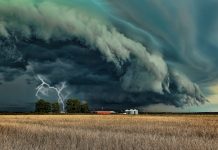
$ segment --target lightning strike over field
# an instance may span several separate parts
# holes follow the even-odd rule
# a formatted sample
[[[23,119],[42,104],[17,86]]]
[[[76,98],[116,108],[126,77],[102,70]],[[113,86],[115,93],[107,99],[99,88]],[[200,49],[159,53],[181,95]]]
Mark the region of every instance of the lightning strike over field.
[[[63,94],[63,91],[66,87],[66,83],[64,82],[60,82],[62,83],[58,86],[51,86],[50,84],[46,83],[42,76],[39,75],[37,76],[38,78],[41,82],[41,84],[36,88],[37,92],[36,93],[36,97],[40,98],[39,94],[45,95],[48,96],[48,90],[53,90],[57,93],[58,99],[58,103],[62,105],[62,112],[65,112],[65,102],[64,104],[65,99],[69,96],[69,93],[65,94]]]

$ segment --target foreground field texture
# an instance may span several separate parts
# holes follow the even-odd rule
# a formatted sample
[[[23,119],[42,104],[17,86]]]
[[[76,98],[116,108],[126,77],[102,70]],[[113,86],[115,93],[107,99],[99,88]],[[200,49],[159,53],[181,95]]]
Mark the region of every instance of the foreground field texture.
[[[218,149],[218,116],[152,116],[148,115],[136,116],[129,116],[119,115],[109,116],[87,115],[63,115],[29,116],[31,115],[23,116],[17,115],[19,116],[0,116],[0,150],[22,150],[39,149],[54,150],[59,149],[70,150],[79,149],[84,150],[88,149],[93,150],[110,150],[112,149],[117,150],[160,149],[162,150],[189,149],[195,150]]]

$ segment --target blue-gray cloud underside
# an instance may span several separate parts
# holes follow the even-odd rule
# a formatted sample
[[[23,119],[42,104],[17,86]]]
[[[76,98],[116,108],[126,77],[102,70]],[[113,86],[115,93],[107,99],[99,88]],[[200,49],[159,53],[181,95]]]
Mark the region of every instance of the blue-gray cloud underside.
[[[198,104],[205,103],[207,100],[201,90],[216,80],[216,53],[217,45],[216,41],[217,23],[216,8],[217,4],[214,0],[196,2],[195,0],[190,1],[176,2],[171,0],[161,1],[138,0],[134,1],[102,1],[94,0],[89,2],[76,0],[70,1],[65,0],[61,2],[45,0],[44,1],[24,0],[5,1],[0,0],[0,69],[2,86],[4,86],[4,82],[9,82],[21,76],[26,75],[34,78],[37,74],[41,74],[47,78],[51,84],[57,84],[65,80],[69,87],[73,91],[73,97],[81,97],[90,102],[93,106],[124,107],[140,107],[159,103],[173,105],[179,107],[186,105]],[[203,9],[205,14],[201,15]]]

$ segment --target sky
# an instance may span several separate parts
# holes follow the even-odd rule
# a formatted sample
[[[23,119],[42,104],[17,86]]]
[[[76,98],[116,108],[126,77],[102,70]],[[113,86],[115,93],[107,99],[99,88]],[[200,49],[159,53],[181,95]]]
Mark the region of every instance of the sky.
[[[61,92],[65,100],[69,98],[73,98],[88,102],[92,108],[124,109],[129,108],[138,108],[144,111],[168,111],[183,112],[218,111],[218,105],[218,23],[218,0],[185,0],[181,1],[167,0],[162,1],[156,0],[85,0],[0,0],[0,111],[33,111],[36,100],[42,98],[55,102],[58,98],[57,92],[45,86],[40,89],[36,95],[37,88],[41,83],[39,76],[52,87],[60,88],[63,82],[67,85]]]

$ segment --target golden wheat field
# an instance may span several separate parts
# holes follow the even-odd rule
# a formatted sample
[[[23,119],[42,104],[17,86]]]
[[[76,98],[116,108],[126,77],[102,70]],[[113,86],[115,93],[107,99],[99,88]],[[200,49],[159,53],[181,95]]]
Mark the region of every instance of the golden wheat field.
[[[159,150],[214,150],[218,149],[218,116],[212,116],[194,115],[184,116],[186,115],[178,116],[174,115],[170,116],[162,115],[164,116],[140,115],[136,116],[114,115],[106,115],[104,116],[98,115],[27,115],[2,115],[0,118],[0,149],[5,150],[77,150],[75,149],[84,150],[150,150],[156,149]]]

